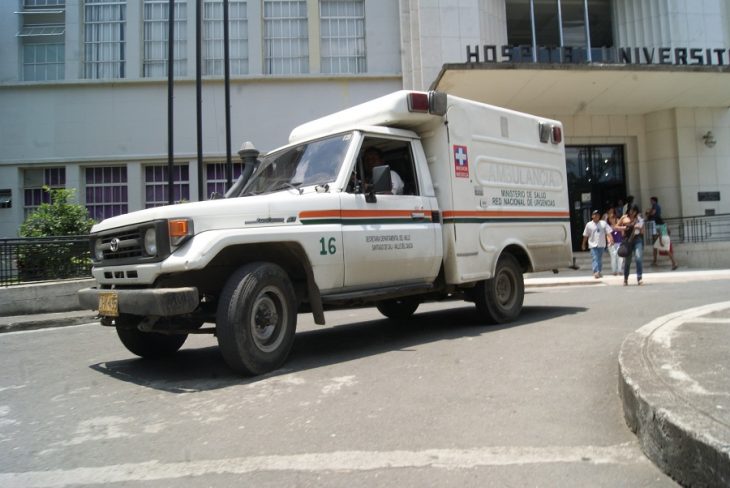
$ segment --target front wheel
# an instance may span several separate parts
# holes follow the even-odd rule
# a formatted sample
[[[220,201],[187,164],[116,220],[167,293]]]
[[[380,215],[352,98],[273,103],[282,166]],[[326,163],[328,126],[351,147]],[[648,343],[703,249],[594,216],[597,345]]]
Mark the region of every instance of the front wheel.
[[[293,287],[285,271],[276,264],[259,262],[245,265],[238,269],[228,280],[220,296],[217,313],[217,334],[219,346],[225,361],[234,370],[245,375],[258,375],[274,370],[286,360],[293,344],[297,318],[296,298]]]
[[[474,291],[475,304],[479,314],[485,316],[490,323],[506,323],[515,320],[520,314],[524,299],[524,285],[523,274],[517,261],[511,254],[504,254],[498,259],[495,276],[491,279],[480,282]]]
[[[145,332],[141,331],[136,328],[137,324],[142,321],[142,317],[127,315],[123,315],[116,319],[116,329],[118,337],[124,346],[131,352],[136,355],[146,359],[156,359],[173,354],[179,350],[185,342],[187,338],[187,334],[162,334],[154,332]]]
[[[389,318],[395,320],[405,320],[409,318],[413,315],[420,304],[420,302],[417,298],[409,297],[405,297],[401,298],[380,301],[375,304],[380,313]]]

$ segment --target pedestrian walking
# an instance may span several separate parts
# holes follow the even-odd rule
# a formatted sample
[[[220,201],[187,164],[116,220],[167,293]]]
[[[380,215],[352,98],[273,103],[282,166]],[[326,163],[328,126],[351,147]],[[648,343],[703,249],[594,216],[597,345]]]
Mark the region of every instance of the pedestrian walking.
[[[608,246],[611,264],[611,271],[614,276],[618,276],[623,272],[624,258],[618,255],[618,249],[622,241],[622,232],[616,229],[619,221],[619,216],[616,215],[616,208],[610,207],[604,217],[605,222],[612,228],[611,235],[613,243]]]
[[[598,210],[594,210],[591,215],[592,220],[586,224],[583,234],[582,249],[590,248],[592,259],[592,269],[595,279],[602,278],[602,259],[603,253],[607,246],[612,244],[611,229],[608,224],[600,219],[601,214]]]
[[[643,266],[644,230],[644,221],[641,215],[638,205],[633,204],[628,210],[628,213],[621,217],[616,229],[623,233],[622,239],[629,242],[630,247],[630,251],[624,260],[624,286],[628,286],[628,280],[630,272],[632,257],[636,260],[636,268],[637,284],[642,285]]]
[[[652,266],[656,266],[658,251],[664,251],[668,256],[672,264],[672,270],[676,270],[678,267],[674,257],[668,230],[666,223],[662,220],[662,210],[660,205],[656,196],[650,197],[651,207],[647,212],[647,220],[655,222],[652,228],[653,255]]]

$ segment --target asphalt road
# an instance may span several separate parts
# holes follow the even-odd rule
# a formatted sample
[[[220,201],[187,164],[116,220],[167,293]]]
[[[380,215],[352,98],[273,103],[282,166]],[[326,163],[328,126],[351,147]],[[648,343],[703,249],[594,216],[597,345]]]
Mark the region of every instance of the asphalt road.
[[[728,279],[625,287],[598,285],[535,289],[527,294],[522,319],[505,327],[482,326],[472,305],[458,302],[423,305],[412,321],[404,325],[383,319],[374,308],[327,312],[327,327],[314,326],[309,316],[301,315],[293,353],[285,367],[271,375],[252,379],[238,378],[226,368],[211,336],[191,337],[176,357],[155,363],[136,359],[120,345],[113,330],[88,325],[1,334],[0,342],[0,486],[197,486],[316,487],[427,486],[677,486],[642,455],[635,437],[625,425],[618,393],[617,354],[625,336],[659,315],[727,299]]]

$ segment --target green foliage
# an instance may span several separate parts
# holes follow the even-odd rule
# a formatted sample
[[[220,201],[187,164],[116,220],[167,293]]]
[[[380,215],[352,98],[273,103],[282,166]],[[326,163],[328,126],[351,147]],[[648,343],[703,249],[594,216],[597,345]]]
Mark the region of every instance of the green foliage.
[[[44,190],[51,194],[51,203],[43,203],[34,211],[30,214],[20,228],[19,233],[21,237],[38,237],[80,235],[88,234],[94,222],[89,216],[87,210],[84,206],[74,202],[75,189],[50,189],[44,186]]]

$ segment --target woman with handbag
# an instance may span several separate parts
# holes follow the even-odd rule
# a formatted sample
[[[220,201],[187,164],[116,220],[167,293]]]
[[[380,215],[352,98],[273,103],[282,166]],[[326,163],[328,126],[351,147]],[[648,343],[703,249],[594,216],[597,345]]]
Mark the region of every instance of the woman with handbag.
[[[623,235],[622,247],[628,245],[629,251],[624,261],[624,286],[628,286],[628,279],[630,271],[632,256],[636,259],[636,266],[637,284],[642,286],[643,262],[643,253],[644,243],[643,239],[644,231],[644,222],[637,204],[632,204],[629,208],[627,214],[623,215],[614,229],[621,231]]]

